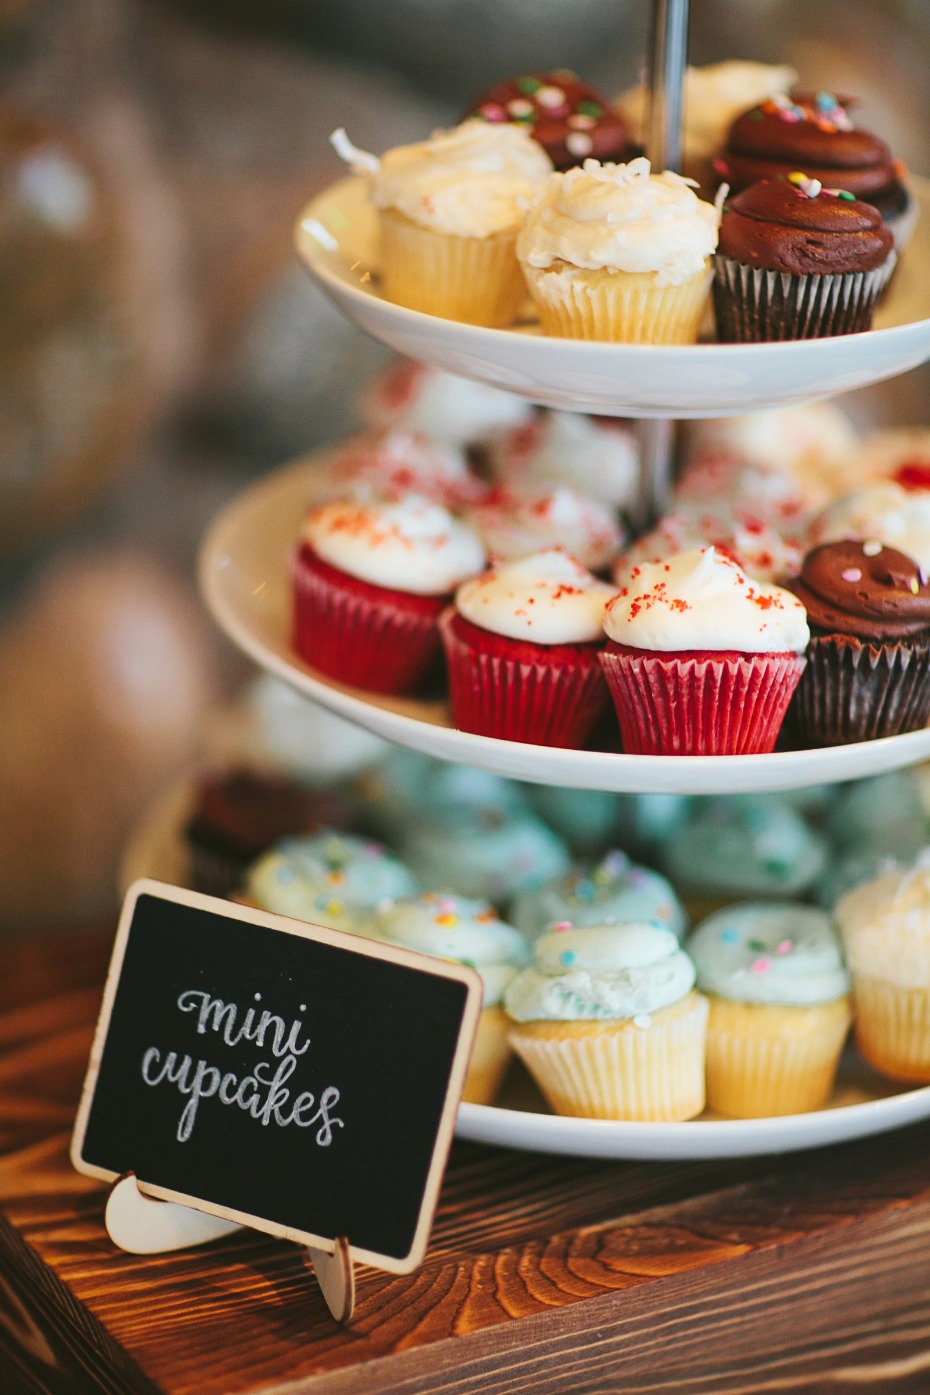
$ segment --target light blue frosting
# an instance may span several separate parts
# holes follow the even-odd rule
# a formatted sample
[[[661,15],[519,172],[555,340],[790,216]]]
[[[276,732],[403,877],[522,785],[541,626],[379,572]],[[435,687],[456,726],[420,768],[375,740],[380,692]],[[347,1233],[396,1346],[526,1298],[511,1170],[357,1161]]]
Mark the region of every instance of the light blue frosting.
[[[901,771],[859,781],[838,790],[828,812],[828,825],[831,835],[843,849],[887,855],[908,863],[927,842],[928,828],[917,779],[913,773]]]
[[[786,902],[747,902],[728,907],[708,917],[692,934],[686,944],[697,970],[698,988],[737,1002],[792,1006],[808,1006],[835,1001],[849,991],[849,975],[844,965],[840,942],[831,915],[817,908]]]
[[[413,819],[402,843],[402,854],[423,885],[506,905],[518,891],[538,886],[569,866],[569,856],[564,844],[553,831],[531,813],[518,813],[493,822],[481,813],[476,818],[469,810],[449,810],[446,816]]]
[[[246,892],[264,909],[322,925],[367,933],[371,912],[382,904],[418,891],[418,883],[407,867],[379,843],[351,834],[325,830],[313,835],[283,840],[251,866],[246,883]]]
[[[420,896],[400,899],[379,913],[377,919],[378,934],[384,941],[426,954],[459,962],[477,970],[484,984],[484,1006],[499,1002],[506,986],[517,970],[529,961],[529,948],[523,936],[512,926],[501,920],[494,909],[485,901],[473,898],[424,892]]]
[[[810,887],[822,872],[826,862],[826,843],[787,802],[776,796],[737,796],[710,798],[696,802],[672,839],[665,846],[662,857],[663,867],[675,885],[695,891],[778,896],[796,894]]]
[[[671,930],[680,938],[687,926],[686,915],[670,883],[662,875],[632,862],[624,852],[614,849],[594,863],[575,868],[550,880],[538,889],[524,892],[515,898],[511,911],[514,922],[531,940],[555,922],[568,922],[577,928],[628,921],[655,922]]]
[[[644,1017],[683,998],[695,984],[695,968],[670,929],[644,922],[629,922],[618,925],[556,930],[542,936],[535,944],[533,964],[513,978],[505,994],[505,1009],[515,1021],[611,1020]]]

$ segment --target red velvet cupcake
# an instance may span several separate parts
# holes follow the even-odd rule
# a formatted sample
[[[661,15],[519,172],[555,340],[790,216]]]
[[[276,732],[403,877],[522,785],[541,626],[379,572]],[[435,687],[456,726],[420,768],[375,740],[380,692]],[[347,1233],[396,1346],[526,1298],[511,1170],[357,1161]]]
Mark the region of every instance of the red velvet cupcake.
[[[294,648],[306,663],[338,681],[370,691],[395,694],[411,691],[425,674],[440,649],[437,620],[458,583],[482,569],[485,554],[476,534],[441,507],[415,495],[397,503],[338,500],[310,510],[303,540],[294,557]]]
[[[625,752],[641,754],[712,755],[758,754],[772,750],[804,666],[808,632],[804,608],[789,591],[748,578],[731,558],[709,547],[633,568],[628,582],[605,610],[604,627],[610,642],[599,657],[617,710]]]
[[[559,548],[551,548],[515,562],[503,564],[459,587],[455,602],[439,621],[447,659],[452,719],[457,728],[485,736],[549,746],[581,746],[610,701],[597,656],[603,644],[602,617],[613,588],[596,580],[576,560]]]

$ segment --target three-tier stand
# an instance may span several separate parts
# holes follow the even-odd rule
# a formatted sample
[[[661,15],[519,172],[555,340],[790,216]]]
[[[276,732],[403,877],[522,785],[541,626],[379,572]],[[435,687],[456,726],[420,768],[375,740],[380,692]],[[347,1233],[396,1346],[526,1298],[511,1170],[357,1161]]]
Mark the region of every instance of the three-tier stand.
[[[672,427],[675,419],[728,416],[838,394],[903,373],[930,357],[930,184],[914,178],[912,190],[924,214],[871,332],[831,339],[750,345],[639,346],[542,338],[533,328],[489,329],[446,321],[389,303],[377,293],[377,233],[363,178],[349,177],[324,190],[302,213],[296,233],[298,253],[317,284],[354,323],[411,359],[506,389],[544,406],[642,419],[644,432],[642,512],[657,510],[666,494]],[[321,478],[324,453],[290,465],[246,491],[219,517],[202,545],[200,576],[205,601],[219,626],[254,661],[331,710],[397,744],[523,780],[597,790],[710,794],[779,790],[869,776],[930,758],[930,729],[843,747],[735,757],[658,757],[546,748],[479,737],[453,729],[444,703],[372,696],[332,683],[301,664],[291,648],[287,559]],[[881,1131],[930,1114],[929,1089],[899,1091],[879,1099],[853,1092],[839,1107],[796,1118],[655,1125],[567,1119],[489,1106],[462,1105],[458,1132],[473,1139],[558,1152],[628,1157],[704,1157],[780,1151]],[[655,0],[648,148],[658,168],[678,166],[688,0]]]

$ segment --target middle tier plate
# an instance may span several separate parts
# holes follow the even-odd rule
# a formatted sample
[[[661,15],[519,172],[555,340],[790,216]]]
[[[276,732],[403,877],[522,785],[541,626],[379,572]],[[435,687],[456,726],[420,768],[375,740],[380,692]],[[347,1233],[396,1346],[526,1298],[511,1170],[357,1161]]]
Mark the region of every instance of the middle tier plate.
[[[505,776],[538,783],[597,790],[715,794],[788,789],[863,777],[908,766],[930,757],[930,728],[884,739],[830,748],[778,752],[769,755],[704,757],[627,755],[618,753],[545,747],[481,737],[453,728],[445,702],[383,697],[340,685],[304,665],[291,648],[291,590],[288,561],[299,537],[308,505],[319,497],[327,453],[319,453],[293,463],[248,489],[224,510],[205,537],[200,556],[200,587],[214,620],[235,644],[258,664],[333,711],[391,741],[446,760],[482,767]]]

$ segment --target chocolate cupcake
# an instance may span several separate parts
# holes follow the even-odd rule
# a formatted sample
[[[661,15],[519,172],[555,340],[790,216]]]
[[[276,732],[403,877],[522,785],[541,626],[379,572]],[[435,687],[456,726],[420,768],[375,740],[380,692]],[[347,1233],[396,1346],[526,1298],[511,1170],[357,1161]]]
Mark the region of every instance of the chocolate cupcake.
[[[824,543],[811,551],[804,560],[800,579],[790,587],[807,608],[811,637],[807,653],[808,662],[792,702],[790,719],[804,744],[826,746],[891,736],[924,727],[930,718],[930,585],[924,572],[910,557],[875,540]]]
[[[752,342],[817,338],[863,331],[870,327],[874,306],[894,267],[893,236],[876,210],[847,191],[824,189],[819,180],[797,172],[784,179],[762,180],[725,202],[715,263],[714,299],[719,339],[725,342]]]
[[[623,117],[611,108],[603,96],[566,68],[547,73],[523,75],[498,84],[480,95],[465,115],[493,123],[515,123],[528,127],[531,135],[545,150],[557,170],[570,169],[589,157],[602,161],[626,161],[635,153],[628,127]]]

